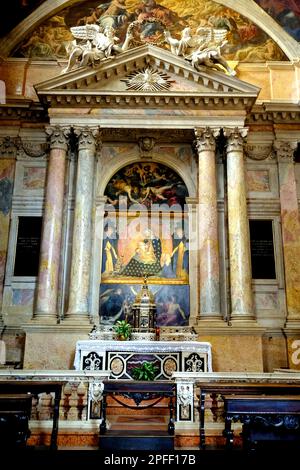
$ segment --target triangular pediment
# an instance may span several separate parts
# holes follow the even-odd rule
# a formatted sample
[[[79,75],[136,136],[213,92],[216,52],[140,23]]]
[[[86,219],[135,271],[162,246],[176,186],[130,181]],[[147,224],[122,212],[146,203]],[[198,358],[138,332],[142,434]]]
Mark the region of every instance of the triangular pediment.
[[[254,103],[259,92],[259,88],[219,71],[204,66],[202,71],[197,71],[188,61],[164,49],[151,45],[145,45],[129,50],[102,62],[97,66],[87,66],[78,68],[36,85],[35,89],[42,103],[48,107],[65,107],[69,105],[101,107],[107,105],[127,106],[133,104],[142,106],[151,105],[157,106],[164,105],[206,107],[221,107],[250,109]],[[152,74],[151,86],[142,82],[145,74]]]

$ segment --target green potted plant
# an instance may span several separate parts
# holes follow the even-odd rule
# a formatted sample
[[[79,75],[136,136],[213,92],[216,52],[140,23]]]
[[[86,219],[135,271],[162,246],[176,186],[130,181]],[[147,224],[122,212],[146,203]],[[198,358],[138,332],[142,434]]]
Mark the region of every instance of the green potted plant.
[[[156,374],[158,370],[158,367],[154,365],[154,363],[146,361],[144,362],[143,362],[141,366],[133,368],[131,372],[132,372],[132,376],[135,380],[139,380],[150,381],[154,380]]]
[[[114,325],[113,327],[115,332],[116,333],[119,340],[126,340],[130,339],[131,335],[132,329],[131,325],[125,320],[118,320]]]

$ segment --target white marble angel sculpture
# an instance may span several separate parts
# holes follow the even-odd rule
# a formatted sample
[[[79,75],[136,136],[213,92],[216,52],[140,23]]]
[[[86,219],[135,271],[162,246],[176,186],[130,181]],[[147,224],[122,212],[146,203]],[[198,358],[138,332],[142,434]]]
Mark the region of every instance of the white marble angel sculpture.
[[[196,34],[191,37],[189,41],[189,47],[193,49],[185,58],[190,61],[197,70],[201,70],[202,66],[210,67],[222,71],[226,70],[232,76],[236,75],[236,72],[231,68],[227,62],[221,55],[221,50],[227,42],[226,37],[228,32],[227,29],[220,29],[208,27],[199,27],[196,32]]]
[[[100,26],[95,24],[85,24],[87,25],[71,27],[70,29],[75,39],[71,44],[69,50],[69,58],[67,67],[61,72],[64,73],[70,71],[76,65],[80,67],[86,65],[93,64],[98,61],[113,57],[115,54],[126,50],[130,37],[126,37],[125,41],[122,46],[118,46],[119,39],[115,35],[114,28],[108,27],[102,32]]]
[[[186,27],[181,33],[181,39],[177,39],[172,37],[169,31],[167,30],[164,31],[165,40],[169,45],[172,53],[173,53],[179,56],[184,56],[185,53],[190,44],[189,44],[192,38],[191,35],[191,31],[190,27]]]

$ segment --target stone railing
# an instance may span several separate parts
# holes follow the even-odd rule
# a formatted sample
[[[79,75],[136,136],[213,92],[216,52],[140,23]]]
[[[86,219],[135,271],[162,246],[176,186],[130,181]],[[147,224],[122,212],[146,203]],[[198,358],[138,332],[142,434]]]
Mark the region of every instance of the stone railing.
[[[59,410],[59,421],[85,421],[89,419],[89,415],[90,407],[92,402],[96,403],[101,401],[101,386],[103,381],[109,377],[110,371],[59,371],[51,370],[47,371],[33,370],[0,370],[0,394],[1,392],[1,384],[4,391],[4,386],[11,384],[17,391],[18,384],[24,386],[25,383],[30,393],[31,384],[34,385],[33,390],[33,396],[31,416],[31,420],[40,421],[52,420],[53,416],[54,404],[55,396],[54,392],[43,392],[43,384],[47,384],[52,383],[61,384],[61,394]]]
[[[281,392],[283,394],[293,393],[299,388],[299,396],[300,394],[300,373],[296,372],[281,371],[280,370],[270,373],[211,372],[202,373],[184,372],[174,372],[172,376],[176,383],[177,395],[177,426],[189,422],[200,422],[200,435],[204,427],[204,423],[220,423],[224,424],[224,404],[221,395],[223,390],[240,389],[240,394],[243,389],[250,393],[272,393],[277,394]]]

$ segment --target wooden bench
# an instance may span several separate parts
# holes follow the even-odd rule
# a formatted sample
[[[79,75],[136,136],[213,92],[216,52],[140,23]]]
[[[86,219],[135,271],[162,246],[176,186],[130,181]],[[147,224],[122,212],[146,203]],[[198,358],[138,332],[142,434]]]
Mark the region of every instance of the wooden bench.
[[[214,397],[218,395],[227,395],[231,394],[236,395],[289,395],[300,395],[300,384],[288,384],[257,382],[252,383],[246,382],[226,382],[201,382],[196,385],[200,387],[199,406],[199,421],[200,443],[200,448],[205,449],[205,399],[206,395],[210,395]]]
[[[300,395],[283,396],[279,395],[274,395],[270,396],[266,395],[255,396],[251,395],[234,395],[223,395],[225,416],[225,427],[223,434],[226,438],[226,446],[229,450],[233,445],[233,432],[231,428],[231,423],[239,421],[243,424],[242,438],[245,449],[255,449],[258,441],[298,441],[300,444]]]
[[[115,449],[122,450],[141,450],[170,451],[174,449],[174,415],[173,417],[175,394],[175,383],[168,381],[123,381],[108,380],[103,382],[104,386],[101,413],[102,420],[100,426],[100,449],[111,450]],[[114,399],[118,404],[131,409],[134,416],[135,410],[147,409],[156,405],[164,398],[168,398],[169,418],[167,429],[164,431],[151,431],[151,426],[147,430],[147,422],[145,419],[145,426],[146,430],[142,431],[124,429],[119,431],[115,430],[107,430],[106,420],[107,404],[107,397],[109,396]],[[130,398],[135,403],[130,405],[126,399]],[[146,400],[149,404],[145,405]]]
[[[2,449],[13,447],[25,447],[27,440],[30,435],[29,424],[32,402],[32,394],[0,394],[0,445]]]
[[[11,381],[8,380],[4,381],[0,381],[0,394],[19,394],[30,393],[34,396],[43,393],[54,393],[54,401],[53,414],[52,421],[53,421],[50,445],[51,450],[57,450],[58,423],[59,425],[59,408],[61,396],[62,388],[64,384],[62,382],[40,381],[29,381],[23,380],[15,381],[17,380]]]

